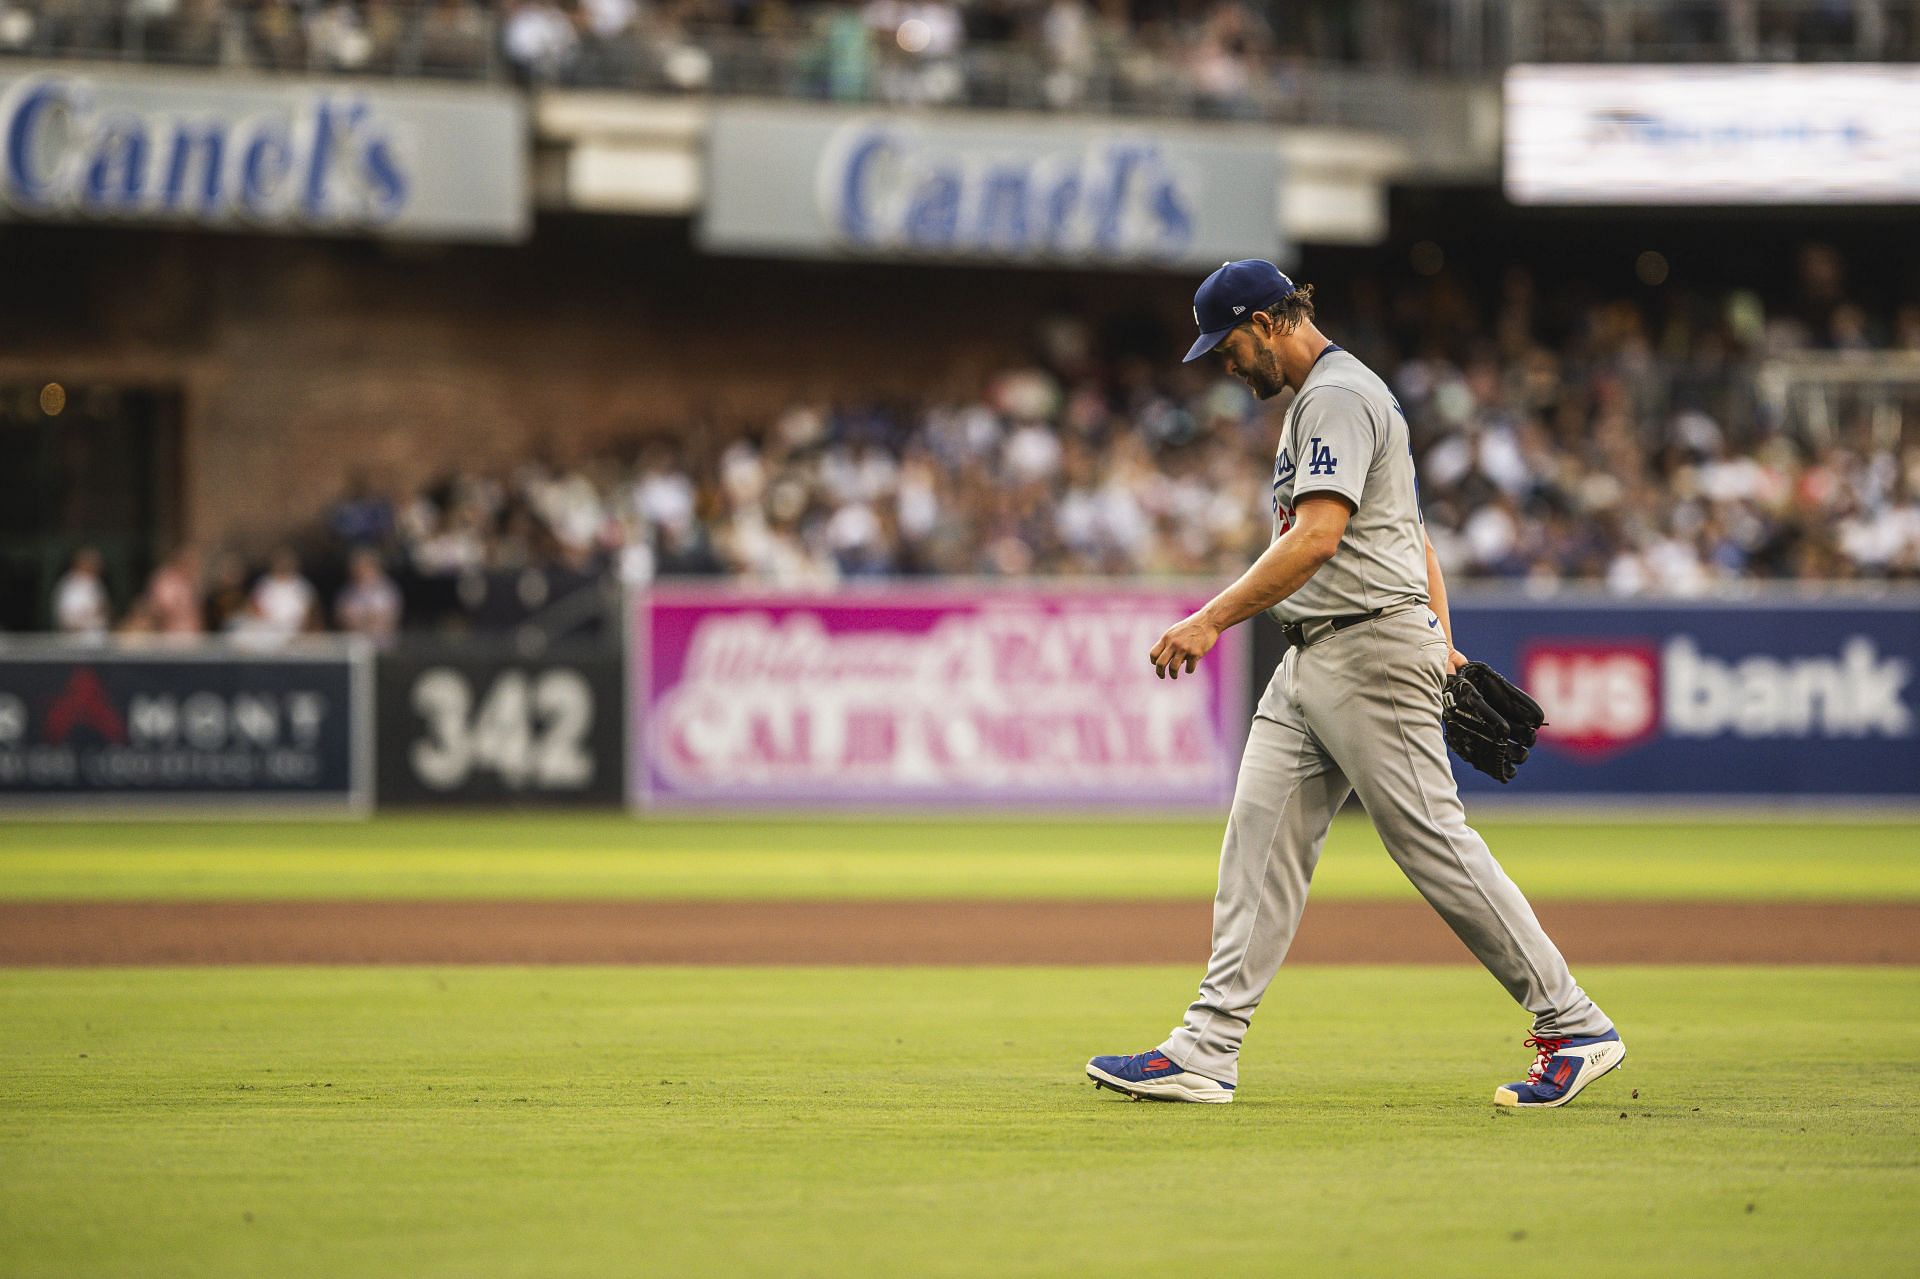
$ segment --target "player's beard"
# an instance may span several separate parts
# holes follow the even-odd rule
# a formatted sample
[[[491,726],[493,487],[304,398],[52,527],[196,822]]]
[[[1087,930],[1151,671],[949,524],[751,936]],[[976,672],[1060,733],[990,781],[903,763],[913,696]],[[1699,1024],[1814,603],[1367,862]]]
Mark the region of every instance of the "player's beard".
[[[1244,380],[1259,400],[1265,400],[1274,397],[1287,387],[1278,359],[1270,349],[1262,346],[1257,348],[1254,365],[1245,371]]]

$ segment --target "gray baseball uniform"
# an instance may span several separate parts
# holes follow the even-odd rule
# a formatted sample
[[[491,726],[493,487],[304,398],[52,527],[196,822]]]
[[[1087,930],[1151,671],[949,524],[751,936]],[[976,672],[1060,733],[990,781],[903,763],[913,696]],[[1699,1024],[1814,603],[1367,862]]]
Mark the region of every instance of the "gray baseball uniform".
[[[1349,352],[1330,345],[1312,367],[1282,425],[1274,479],[1274,538],[1291,528],[1296,501],[1310,493],[1338,493],[1355,507],[1336,553],[1296,593],[1272,609],[1278,619],[1303,625],[1303,645],[1289,648],[1255,711],[1224,838],[1210,963],[1198,997],[1160,1052],[1186,1070],[1227,1083],[1237,1083],[1237,1055],[1251,1018],[1289,948],[1331,820],[1351,793],[1357,793],[1388,851],[1418,890],[1515,999],[1533,1014],[1536,1035],[1582,1037],[1606,1034],[1612,1023],[1579,988],[1527,902],[1465,819],[1438,718],[1449,647],[1428,604],[1425,546],[1406,421],[1387,385]],[[1377,610],[1382,616],[1335,631],[1323,620]]]

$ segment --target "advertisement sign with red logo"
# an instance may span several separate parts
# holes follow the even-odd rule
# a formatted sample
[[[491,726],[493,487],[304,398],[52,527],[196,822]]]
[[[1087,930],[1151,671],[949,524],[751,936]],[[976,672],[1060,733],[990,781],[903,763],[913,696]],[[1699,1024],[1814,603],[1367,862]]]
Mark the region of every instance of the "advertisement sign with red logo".
[[[1163,807],[1222,805],[1229,796],[1247,723],[1244,635],[1231,631],[1192,676],[1160,681],[1147,657],[1163,630],[1206,602],[1196,593],[1123,586],[1112,590],[891,589],[814,596],[703,591],[659,592],[638,602],[635,618],[633,796],[645,804],[970,805]]]
[[[1539,700],[1548,718],[1538,748],[1515,782],[1504,787],[1457,764],[1463,789],[1515,796],[1618,794],[1709,799],[1719,797],[1920,799],[1920,600],[1908,597],[1878,602],[1608,603],[1588,604],[1461,602],[1452,608],[1457,644],[1470,656],[1507,671]]]
[[[176,650],[14,644],[0,651],[0,804],[132,802],[251,802],[363,810],[371,803],[371,685],[368,654],[356,646],[330,645],[313,652],[267,654],[216,647]]]

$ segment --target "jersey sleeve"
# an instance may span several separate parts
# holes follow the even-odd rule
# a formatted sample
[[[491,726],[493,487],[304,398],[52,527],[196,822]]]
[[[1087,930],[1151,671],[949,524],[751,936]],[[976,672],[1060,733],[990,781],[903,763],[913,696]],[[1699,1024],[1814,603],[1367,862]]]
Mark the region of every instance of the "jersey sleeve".
[[[1338,387],[1323,387],[1304,394],[1294,412],[1294,434],[1297,458],[1293,497],[1297,500],[1312,493],[1331,492],[1346,498],[1357,510],[1375,450],[1375,426],[1362,397]]]

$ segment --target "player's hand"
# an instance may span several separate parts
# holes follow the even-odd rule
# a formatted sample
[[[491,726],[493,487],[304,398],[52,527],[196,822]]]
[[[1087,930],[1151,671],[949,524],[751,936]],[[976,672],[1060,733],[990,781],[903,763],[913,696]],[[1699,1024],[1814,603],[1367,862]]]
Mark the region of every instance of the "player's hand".
[[[1468,656],[1456,649],[1450,649],[1447,661],[1449,674],[1456,673],[1469,663]]]
[[[1152,649],[1150,657],[1159,678],[1178,678],[1183,664],[1186,673],[1193,673],[1198,662],[1217,642],[1221,630],[1205,619],[1201,613],[1196,613],[1169,628]]]

